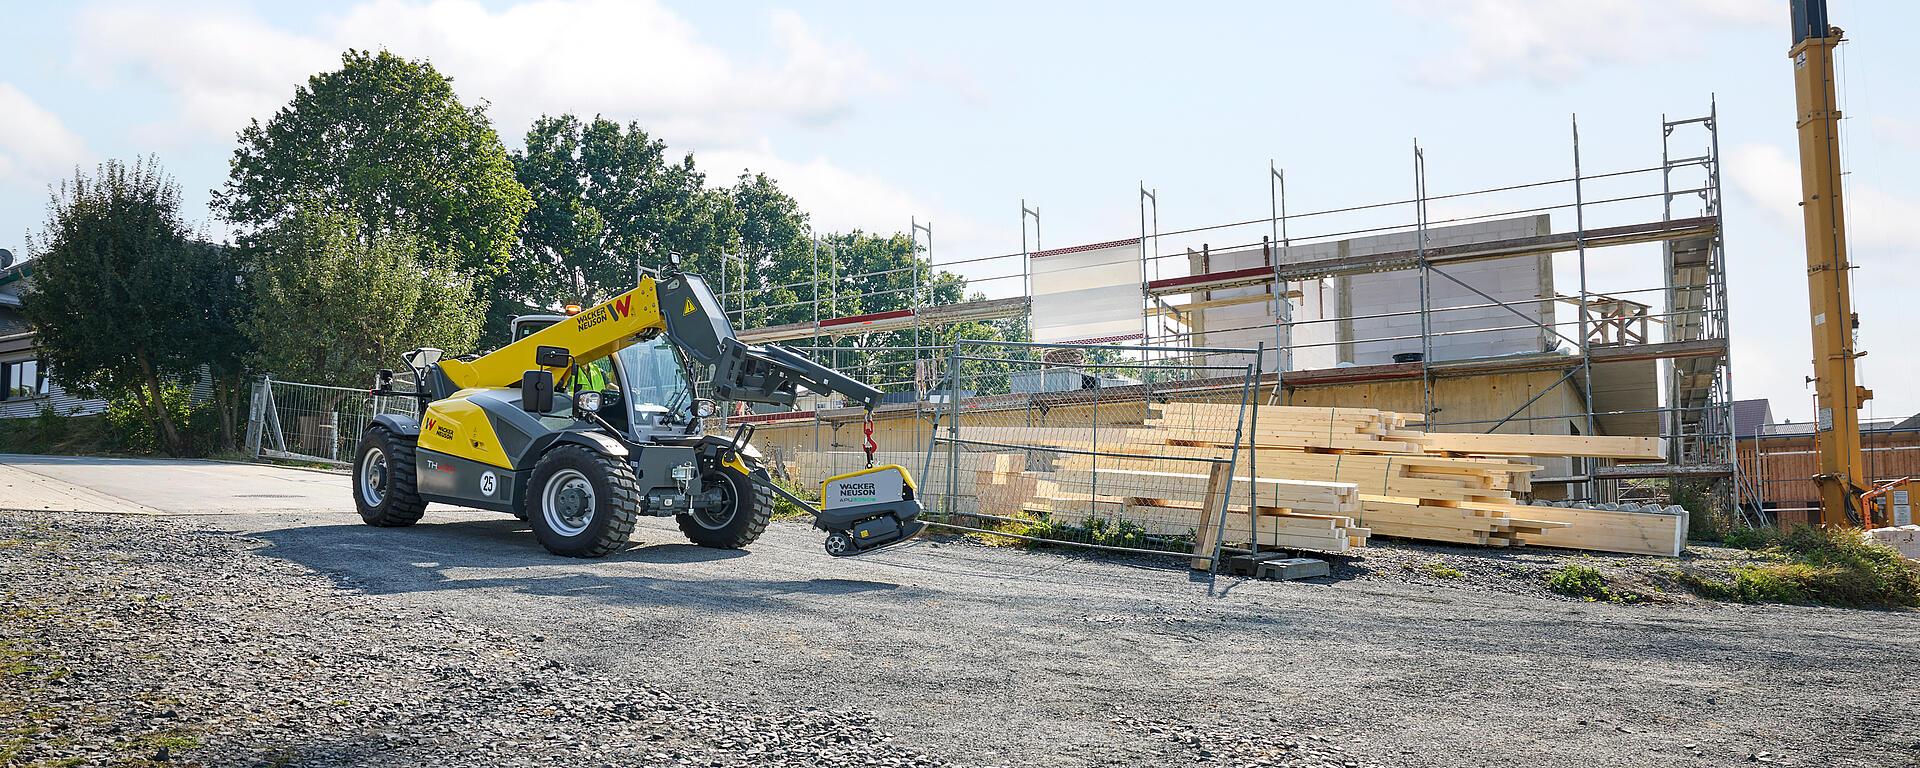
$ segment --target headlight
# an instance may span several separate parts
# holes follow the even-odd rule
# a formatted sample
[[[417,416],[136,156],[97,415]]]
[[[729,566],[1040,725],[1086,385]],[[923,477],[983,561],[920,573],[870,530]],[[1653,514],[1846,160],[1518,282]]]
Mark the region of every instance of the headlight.
[[[672,468],[670,474],[671,478],[677,482],[682,484],[687,483],[694,479],[697,475],[697,470],[696,465],[690,462],[678,465]]]
[[[718,415],[720,410],[718,403],[712,400],[706,399],[699,399],[695,401],[694,411],[696,416],[700,418],[709,418]]]
[[[602,403],[601,393],[596,391],[578,392],[574,398],[575,408],[584,413],[597,413]]]

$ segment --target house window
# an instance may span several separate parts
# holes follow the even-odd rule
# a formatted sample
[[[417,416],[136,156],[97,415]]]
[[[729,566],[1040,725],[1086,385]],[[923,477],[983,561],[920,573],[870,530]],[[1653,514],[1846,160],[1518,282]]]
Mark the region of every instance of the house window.
[[[48,381],[43,360],[23,360],[4,363],[4,391],[0,391],[0,399],[19,399],[45,396],[48,392]]]

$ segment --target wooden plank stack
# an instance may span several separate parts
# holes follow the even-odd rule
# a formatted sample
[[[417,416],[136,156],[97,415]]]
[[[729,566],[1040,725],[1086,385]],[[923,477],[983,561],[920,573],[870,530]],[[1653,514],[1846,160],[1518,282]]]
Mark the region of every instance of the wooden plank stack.
[[[1085,495],[1091,487],[1107,509],[1163,527],[1187,520],[1163,521],[1166,509],[1187,509],[1205,488],[1207,459],[1229,456],[1237,438],[1241,446],[1229,497],[1244,514],[1247,493],[1256,493],[1255,509],[1285,510],[1284,514],[1344,514],[1306,499],[1281,496],[1283,490],[1330,484],[1353,487],[1358,507],[1344,511],[1349,530],[1414,539],[1493,546],[1538,545],[1641,554],[1677,555],[1684,545],[1685,517],[1680,515],[1525,505],[1514,495],[1531,491],[1529,476],[1542,467],[1514,458],[1529,456],[1594,456],[1626,461],[1658,461],[1664,458],[1657,439],[1633,437],[1428,433],[1416,429],[1417,417],[1372,409],[1261,406],[1257,418],[1242,420],[1240,406],[1197,403],[1155,404],[1144,424],[1091,428],[985,426],[965,428],[967,439],[1084,451],[1098,445],[1100,455],[1049,452],[1051,472],[1036,475],[1030,459],[1020,470],[1031,479],[1044,478]],[[1143,489],[1159,485],[1168,489],[1156,505],[1154,493]],[[1256,531],[1243,523],[1236,529],[1229,527],[1250,538]],[[1347,547],[1364,543],[1365,535],[1351,535]]]
[[[1527,505],[1515,496],[1531,492],[1530,475],[1543,467],[1524,461],[1528,456],[1583,456],[1628,461],[1663,461],[1662,445],[1657,439],[1634,437],[1442,433],[1421,431],[1417,416],[1373,409],[1263,406],[1248,419],[1237,404],[1169,403],[1152,405],[1131,424],[1038,427],[971,424],[960,427],[965,443],[950,483],[946,449],[934,453],[932,470],[921,477],[925,454],[910,451],[878,456],[876,461],[909,466],[929,497],[952,493],[963,510],[994,518],[1073,524],[1091,517],[1125,521],[1155,536],[1190,537],[1210,551],[1214,533],[1224,529],[1226,544],[1341,552],[1364,545],[1371,535],[1489,546],[1537,545],[1635,554],[1678,555],[1685,542],[1686,515]],[[824,477],[865,465],[861,453],[842,452],[792,456],[782,465],[797,482],[816,484]],[[1225,526],[1215,515],[1225,504]],[[1232,467],[1219,460],[1234,456]]]

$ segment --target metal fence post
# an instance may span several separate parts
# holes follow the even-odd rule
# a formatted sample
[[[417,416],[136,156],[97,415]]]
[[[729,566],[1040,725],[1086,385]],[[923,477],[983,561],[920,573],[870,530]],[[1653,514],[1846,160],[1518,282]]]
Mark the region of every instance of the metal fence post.
[[[269,374],[259,374],[253,379],[249,408],[249,414],[245,439],[245,450],[247,454],[256,459],[260,458],[268,397]]]

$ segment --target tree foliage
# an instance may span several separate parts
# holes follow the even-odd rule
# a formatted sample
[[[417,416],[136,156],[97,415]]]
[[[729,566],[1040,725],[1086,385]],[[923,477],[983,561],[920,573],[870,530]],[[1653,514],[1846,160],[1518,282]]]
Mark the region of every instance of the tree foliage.
[[[251,263],[254,310],[246,329],[257,350],[256,365],[278,377],[303,382],[345,386],[363,385],[379,367],[394,367],[401,353],[418,346],[440,347],[451,356],[473,351],[481,320],[471,278],[447,263],[447,255],[424,237],[399,232],[377,233],[369,238],[351,216],[305,210],[241,240]]]
[[[384,51],[349,50],[343,54],[341,69],[316,74],[264,125],[256,120],[241,132],[225,188],[216,192],[216,205],[229,221],[262,229],[309,211],[328,210],[351,215],[364,241],[397,233],[417,234],[477,276],[488,277],[504,265],[521,222],[531,203],[481,105],[469,108],[459,101],[448,78],[423,61],[404,59]]]
[[[152,418],[162,449],[177,455],[188,449],[176,417],[164,404],[164,391],[194,377],[204,362],[225,373],[236,370],[245,345],[234,333],[234,271],[228,249],[193,241],[180,212],[180,189],[152,158],[129,164],[109,160],[91,176],[79,172],[53,194],[44,233],[30,241],[32,285],[24,297],[24,312],[37,331],[36,344],[63,386],[78,395],[115,400],[131,399]]]
[[[526,135],[526,148],[511,155],[518,182],[530,193],[533,207],[522,222],[511,265],[496,286],[488,331],[489,339],[502,339],[507,319],[518,313],[551,311],[566,303],[593,305],[624,291],[634,282],[636,265],[656,266],[671,251],[689,255],[716,254],[726,247],[727,200],[724,191],[705,189],[705,175],[696,170],[691,155],[670,161],[664,142],[649,136],[636,124],[622,125],[599,117],[584,122],[571,114],[537,119]]]

